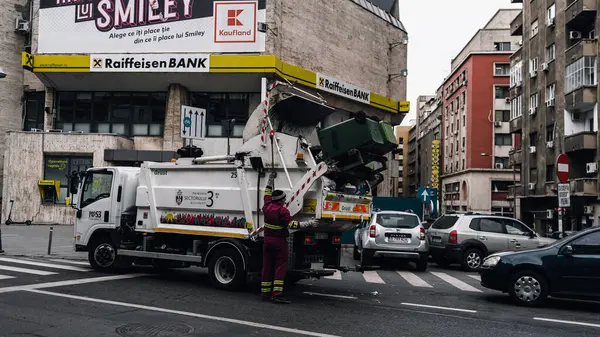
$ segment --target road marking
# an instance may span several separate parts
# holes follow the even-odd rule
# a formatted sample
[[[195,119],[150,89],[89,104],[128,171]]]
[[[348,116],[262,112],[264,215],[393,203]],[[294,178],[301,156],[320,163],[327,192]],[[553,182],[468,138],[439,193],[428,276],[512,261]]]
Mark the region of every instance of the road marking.
[[[0,280],[9,279],[15,278],[16,277],[5,275],[0,275]]]
[[[95,298],[80,296],[37,290],[26,290],[29,292],[77,300],[99,303],[145,310],[165,313],[191,317],[210,320],[230,323],[271,330],[309,336],[322,337],[339,337],[339,336],[321,333],[278,326],[242,320],[216,316],[207,315],[189,312],[169,309],[149,306],[129,303],[106,300]]]
[[[419,307],[444,310],[472,313],[476,313],[478,311],[474,310],[462,309],[445,307],[428,305],[423,304],[407,303],[405,302],[400,304],[407,306]]]
[[[563,320],[551,319],[545,318],[536,317],[532,318],[535,320],[542,321],[557,323],[567,324],[574,325],[578,325],[583,326],[600,328],[600,324],[587,323],[583,322],[567,321]]]
[[[376,271],[364,271],[363,276],[366,282],[372,283],[385,284],[385,283],[382,278],[378,275]]]
[[[10,258],[0,258],[0,261],[21,264],[30,265],[49,268],[58,269],[68,270],[72,271],[87,272],[91,270],[89,269],[88,269],[77,267],[46,263],[30,261],[23,260]]]
[[[431,288],[433,287],[418,276],[411,272],[401,271],[396,272],[405,280],[412,285],[418,287],[424,287]]]
[[[115,275],[99,277],[70,280],[50,282],[34,284],[27,285],[6,287],[0,288],[0,293],[6,293],[18,291],[28,291],[28,290],[67,286],[109,281],[127,279],[146,276],[151,274],[126,274],[122,275]]]
[[[339,270],[335,270],[335,273],[333,275],[324,277],[324,278],[329,279],[338,280],[342,280],[342,276],[340,271]]]
[[[52,272],[39,270],[24,268],[0,265],[0,270],[4,270],[23,273],[45,276],[58,274],[56,272]]]
[[[482,292],[482,291],[456,278],[444,273],[436,272],[429,272],[432,274],[452,285],[457,288],[464,291],[475,292]]]
[[[50,259],[50,261],[66,263],[70,264],[86,266],[90,267],[90,266],[89,262],[78,261],[65,259]]]
[[[478,275],[467,275],[470,277],[476,280],[481,281],[480,276]]]
[[[308,292],[302,292],[305,294],[313,296],[319,296],[336,298],[347,299],[357,299],[357,297],[351,296],[337,295],[320,293]]]

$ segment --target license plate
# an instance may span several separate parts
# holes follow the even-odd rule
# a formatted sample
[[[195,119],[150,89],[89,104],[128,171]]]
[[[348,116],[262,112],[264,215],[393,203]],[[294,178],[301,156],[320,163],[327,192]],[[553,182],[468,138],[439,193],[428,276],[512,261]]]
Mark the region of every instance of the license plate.
[[[328,239],[328,233],[315,233],[315,239],[317,240],[321,240]]]
[[[441,243],[442,241],[441,237],[432,237],[432,243]]]
[[[390,237],[389,240],[391,242],[404,243],[409,244],[411,241],[412,240],[408,238],[394,237]]]

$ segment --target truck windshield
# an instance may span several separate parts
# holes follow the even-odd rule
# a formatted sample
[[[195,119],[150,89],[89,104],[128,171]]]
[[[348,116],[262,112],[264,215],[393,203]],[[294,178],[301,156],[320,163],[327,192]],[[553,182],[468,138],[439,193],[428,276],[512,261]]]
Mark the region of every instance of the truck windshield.
[[[81,206],[82,208],[104,198],[109,198],[111,194],[112,183],[113,177],[113,173],[109,171],[91,171],[86,174],[84,184],[82,190],[82,201]]]
[[[380,225],[387,228],[414,228],[419,225],[419,221],[417,217],[413,215],[395,214],[378,214],[376,222]]]

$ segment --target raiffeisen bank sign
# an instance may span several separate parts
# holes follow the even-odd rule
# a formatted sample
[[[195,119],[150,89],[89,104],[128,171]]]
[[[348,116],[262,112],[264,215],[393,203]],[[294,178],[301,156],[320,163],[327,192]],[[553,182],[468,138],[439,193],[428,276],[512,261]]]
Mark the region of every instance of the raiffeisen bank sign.
[[[266,0],[243,1],[185,0],[40,0],[38,54],[117,53],[134,53],[197,52],[203,53],[234,52],[265,52],[265,34],[257,32],[257,22],[265,22],[265,10]]]

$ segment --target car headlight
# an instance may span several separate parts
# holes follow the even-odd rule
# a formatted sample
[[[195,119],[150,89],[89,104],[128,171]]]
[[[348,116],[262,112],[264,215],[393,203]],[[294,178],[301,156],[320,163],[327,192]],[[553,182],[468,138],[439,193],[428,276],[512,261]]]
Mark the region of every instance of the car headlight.
[[[483,261],[483,267],[487,267],[489,268],[494,267],[498,264],[501,259],[501,257],[499,256],[490,256]]]

